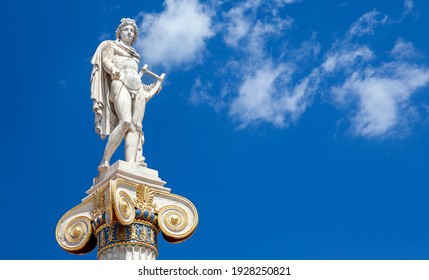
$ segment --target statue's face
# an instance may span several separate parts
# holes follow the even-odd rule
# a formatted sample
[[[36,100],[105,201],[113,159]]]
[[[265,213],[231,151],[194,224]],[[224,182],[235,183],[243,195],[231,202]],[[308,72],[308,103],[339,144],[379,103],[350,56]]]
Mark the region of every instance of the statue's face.
[[[130,46],[135,36],[135,31],[133,26],[131,25],[126,25],[121,29],[120,38],[123,42],[128,43]]]

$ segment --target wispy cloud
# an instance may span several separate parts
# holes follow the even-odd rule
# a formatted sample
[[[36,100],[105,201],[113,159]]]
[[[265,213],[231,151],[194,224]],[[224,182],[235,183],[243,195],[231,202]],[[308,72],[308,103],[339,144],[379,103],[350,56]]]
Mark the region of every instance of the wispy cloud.
[[[217,111],[219,111],[226,106],[225,98],[226,90],[216,95],[210,94],[213,89],[213,84],[210,82],[203,83],[199,77],[195,79],[195,80],[193,85],[191,89],[191,93],[189,97],[189,101],[194,105],[205,104],[209,105]]]
[[[374,56],[372,51],[366,46],[342,46],[342,47],[328,52],[324,61],[321,67],[325,72],[330,73],[341,70],[341,71],[347,67],[355,65],[359,59],[366,61],[370,60]]]
[[[284,65],[276,66],[265,65],[264,67],[257,70],[256,72],[246,75],[244,80],[238,90],[238,96],[233,101],[230,108],[230,115],[235,118],[238,119],[241,125],[245,126],[254,121],[265,121],[272,122],[279,126],[283,125],[283,112],[282,108],[278,103],[278,98],[276,98],[278,88],[276,87],[275,82],[284,71]]]
[[[294,121],[296,113],[302,110],[297,106],[300,93],[294,86],[289,84],[295,68],[294,63],[278,60],[273,55],[266,47],[269,42],[284,35],[293,25],[293,20],[288,17],[280,17],[276,10],[270,10],[272,3],[250,0],[241,3],[223,14],[224,38],[226,44],[240,54],[240,59],[229,64],[229,72],[238,72],[240,76],[232,86],[228,83],[228,90],[232,92],[227,96],[232,96],[229,103],[229,114],[242,128],[254,123],[268,122],[280,127],[285,126]],[[296,57],[304,58],[308,56],[310,52],[318,52],[317,48],[308,43],[305,47],[306,51],[296,52]],[[264,9],[271,11],[271,15],[261,20],[257,12]],[[294,3],[299,1],[274,1],[277,6]],[[299,102],[305,105],[306,102]],[[280,52],[280,56],[285,55]]]
[[[300,80],[288,79],[295,74],[294,58],[275,63],[269,59],[269,55],[263,52],[263,45],[257,40],[252,39],[252,34],[256,34],[255,29],[247,31],[245,36],[241,40],[247,39],[254,42],[254,48],[250,43],[247,50],[256,57],[261,57],[263,62],[255,73],[247,73],[230,108],[230,115],[240,122],[242,127],[252,123],[269,122],[281,127],[297,121],[311,103],[315,93],[324,93],[333,104],[339,105],[342,110],[348,111],[351,135],[371,138],[392,135],[404,135],[416,114],[411,99],[416,90],[429,84],[429,68],[410,63],[418,54],[412,43],[398,39],[391,52],[391,60],[387,62],[380,62],[376,54],[368,45],[356,42],[361,36],[374,34],[376,27],[387,23],[387,16],[373,10],[363,15],[355,22],[351,26],[342,39],[337,40],[325,54],[323,62],[318,66],[314,67],[310,74]],[[333,86],[325,82],[330,79],[335,81]],[[249,24],[255,28],[258,24]]]
[[[366,13],[362,16],[354,23],[353,23],[351,27],[348,31],[347,35],[349,38],[354,37],[359,37],[365,35],[370,35],[374,33],[374,30],[376,26],[386,23],[388,18],[386,15],[383,15],[376,10],[374,10],[367,13]]]
[[[195,79],[190,98],[191,103],[198,104],[205,103],[219,111],[227,111],[229,115],[241,128],[260,123],[270,123],[277,127],[284,127],[297,122],[318,95],[324,101],[333,105],[343,112],[342,123],[348,122],[350,135],[369,138],[380,138],[388,136],[404,136],[418,115],[416,107],[412,100],[419,89],[429,84],[429,69],[425,64],[417,62],[422,56],[412,43],[400,38],[393,42],[390,55],[378,53],[365,41],[384,25],[397,23],[375,9],[364,14],[349,26],[351,27],[323,53],[314,36],[296,48],[288,47],[287,34],[294,25],[294,19],[286,16],[280,16],[281,7],[298,1],[271,1],[245,0],[236,3],[227,11],[216,17],[214,24],[218,33],[223,39],[226,47],[234,54],[216,74],[218,79],[223,79],[221,91],[202,77]],[[406,11],[413,11],[413,1],[405,0],[404,5]]]
[[[111,34],[108,33],[104,33],[100,35],[98,39],[101,41],[102,41],[106,40],[110,38]]]
[[[161,65],[167,68],[189,65],[198,62],[204,50],[207,39],[211,37],[214,33],[212,28],[211,15],[208,7],[200,3],[196,0],[165,0],[165,10],[159,14],[146,14],[142,13],[143,20],[140,26],[141,35],[136,42],[136,47],[141,54],[145,62],[152,65]]]
[[[407,127],[413,120],[415,111],[410,100],[415,90],[428,84],[429,80],[429,69],[420,67],[403,62],[393,61],[374,68],[369,66],[353,73],[340,87],[333,88],[333,94],[342,96],[336,100],[342,100],[349,103],[347,106],[356,107],[355,111],[351,119],[351,132],[355,135],[367,137],[381,137],[395,133],[400,135],[407,131]]]
[[[392,56],[393,56],[399,59],[410,59],[421,58],[422,56],[416,49],[413,44],[412,42],[408,42],[404,40],[401,38],[399,38],[391,52]]]
[[[63,79],[61,80],[59,80],[58,83],[60,86],[64,88],[67,87],[67,81]]]
[[[293,4],[301,1],[299,0],[277,0],[274,2],[277,2],[279,4]]]
[[[111,5],[113,6],[106,6],[104,3],[103,6],[103,11],[106,12],[110,12],[118,10],[121,8],[121,4]]]
[[[278,35],[290,28],[293,22],[291,18],[283,18],[273,13],[270,18],[263,20],[258,19],[258,10],[265,4],[258,0],[248,0],[232,8],[227,12],[222,15],[222,29],[225,30],[224,34],[224,39],[228,46],[239,48],[244,52],[262,55],[259,51],[264,48],[264,44],[270,37]]]
[[[246,37],[251,27],[252,21],[245,13],[250,10],[259,7],[259,1],[247,1],[243,5],[234,7],[224,14],[223,17],[225,21],[224,26],[226,27],[226,31],[224,34],[224,39],[227,44],[234,47],[237,47],[239,41]]]
[[[414,1],[412,0],[404,0],[404,10],[403,14],[406,15],[415,13],[414,12]]]
[[[350,131],[353,135],[374,138],[391,135],[402,136],[407,133],[409,125],[416,116],[416,111],[410,99],[418,88],[425,86],[429,83],[429,69],[425,66],[420,66],[411,62],[418,56],[413,44],[399,38],[391,51],[391,61],[371,64],[376,56],[367,45],[361,45],[352,42],[350,34],[360,35],[372,33],[375,25],[370,23],[371,28],[361,28],[362,20],[376,23],[372,18],[378,12],[374,11],[365,15],[352,25],[345,40],[336,43],[328,52],[322,68],[327,78],[335,70],[343,75],[336,75],[337,84],[330,89],[334,102],[347,110],[351,110],[350,119]]]

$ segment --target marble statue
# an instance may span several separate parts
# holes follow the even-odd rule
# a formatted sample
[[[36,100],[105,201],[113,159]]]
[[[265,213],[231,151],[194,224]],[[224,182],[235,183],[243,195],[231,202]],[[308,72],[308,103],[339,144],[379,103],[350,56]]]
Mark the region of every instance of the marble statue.
[[[147,102],[161,90],[165,74],[158,75],[148,70],[148,66],[144,65],[138,72],[139,56],[132,46],[137,37],[138,30],[134,19],[122,19],[116,31],[116,40],[103,41],[98,47],[91,61],[93,68],[91,78],[91,95],[95,117],[95,129],[102,139],[109,136],[99,168],[99,174],[93,180],[93,184],[79,204],[65,213],[58,222],[55,232],[57,242],[65,251],[75,254],[86,254],[97,247],[97,260],[156,260],[158,255],[158,236],[160,232],[167,242],[178,243],[187,240],[195,231],[199,221],[197,209],[188,199],[172,193],[170,188],[165,187],[166,182],[158,176],[158,171],[147,167],[144,161],[142,146],[144,142],[142,123]],[[119,160],[109,166],[111,158],[124,138],[125,145],[125,161]]]
[[[116,40],[106,40],[99,45],[91,61],[93,68],[91,76],[91,98],[93,102],[93,110],[95,114],[95,127],[102,140],[109,135],[102,159],[98,169],[100,173],[107,169],[110,165],[110,161],[113,154],[124,138],[125,144],[125,161],[146,166],[143,155],[142,148],[144,141],[144,136],[142,128],[142,122],[144,117],[146,102],[161,90],[160,77],[150,72],[159,80],[148,86],[141,82],[142,72],[147,69],[147,64],[139,74],[138,69],[140,56],[132,46],[138,35],[138,29],[135,20],[124,17],[116,31]]]

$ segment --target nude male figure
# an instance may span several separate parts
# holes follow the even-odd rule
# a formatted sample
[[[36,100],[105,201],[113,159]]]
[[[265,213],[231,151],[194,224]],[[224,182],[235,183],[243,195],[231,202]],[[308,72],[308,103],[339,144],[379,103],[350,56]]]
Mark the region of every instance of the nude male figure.
[[[91,97],[93,100],[93,109],[96,114],[96,130],[103,140],[106,135],[110,135],[100,164],[98,168],[100,173],[108,168],[113,154],[124,138],[125,141],[125,161],[130,162],[137,162],[145,166],[144,159],[142,152],[142,146],[144,142],[144,137],[142,129],[142,123],[144,115],[147,98],[143,90],[141,80],[138,71],[138,66],[140,57],[132,46],[138,35],[138,29],[134,20],[130,19],[122,19],[120,24],[116,31],[116,41],[105,41],[100,44],[91,62],[93,65],[93,69],[91,77]]]

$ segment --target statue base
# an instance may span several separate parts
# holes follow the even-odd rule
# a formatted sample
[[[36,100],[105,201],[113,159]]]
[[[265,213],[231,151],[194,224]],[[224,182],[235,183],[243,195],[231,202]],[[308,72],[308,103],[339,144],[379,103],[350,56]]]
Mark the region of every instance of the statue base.
[[[81,203],[66,213],[60,220],[56,229],[56,235],[57,241],[62,248],[71,253],[80,254],[87,253],[92,250],[98,245],[98,259],[140,259],[152,260],[158,257],[157,243],[158,232],[162,232],[163,237],[169,242],[174,243],[182,242],[192,235],[198,225],[198,214],[194,205],[186,198],[170,193],[171,189],[164,187],[166,182],[160,179],[157,171],[137,164],[118,161],[95,178],[93,186],[86,192],[87,196],[83,198]]]
[[[161,180],[156,170],[148,168],[137,163],[131,163],[120,160],[118,160],[106,170],[93,179],[93,186],[86,192],[89,196],[95,191],[106,184],[108,182],[112,180],[121,179],[138,184],[141,183],[146,183],[151,185],[155,189],[162,191],[169,192],[172,190],[163,186],[167,183],[165,181]]]

